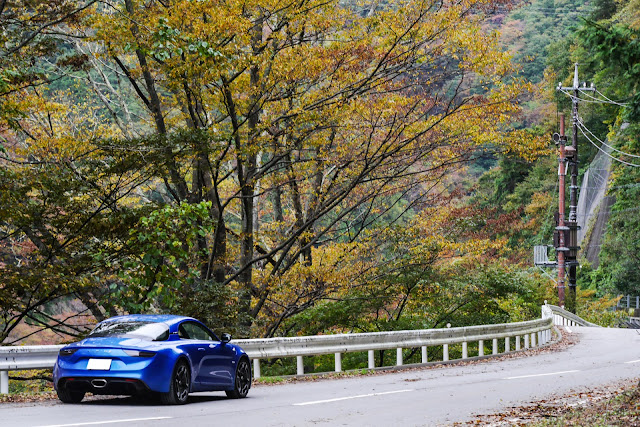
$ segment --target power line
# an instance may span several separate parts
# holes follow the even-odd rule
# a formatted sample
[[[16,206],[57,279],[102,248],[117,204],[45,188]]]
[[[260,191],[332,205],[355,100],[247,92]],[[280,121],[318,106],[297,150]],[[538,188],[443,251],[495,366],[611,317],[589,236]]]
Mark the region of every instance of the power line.
[[[610,99],[596,89],[596,93],[597,93],[608,101],[609,103],[625,107],[629,105],[629,103],[622,103],[619,101],[614,101]]]
[[[640,165],[635,164],[624,161],[613,156],[608,153],[590,139],[589,137],[584,131],[582,126],[578,126],[578,127],[587,140],[599,150],[607,156],[616,161],[629,166],[634,167],[640,167]]]
[[[582,120],[578,118],[578,125],[586,130],[590,134],[599,142],[608,148],[613,150],[623,155],[634,158],[640,158],[640,156],[624,152],[609,145],[602,141],[587,128]]]
[[[583,98],[577,97],[569,92],[563,89],[559,89],[559,91],[570,97],[573,100],[577,100],[581,102],[593,103],[602,104],[610,104],[619,106],[626,107],[630,105],[629,103],[623,103],[619,101],[613,101],[603,94],[596,89],[593,90],[602,97],[604,98],[604,100],[596,97],[585,92],[580,91],[580,93],[592,99],[591,100]]]
[[[567,91],[563,89],[557,89],[561,92],[566,95],[570,97],[572,101],[576,101],[588,103],[599,104],[605,104],[609,103],[609,102],[601,100],[597,100],[598,99],[593,97],[591,98],[596,99],[596,100],[590,100],[576,96]]]

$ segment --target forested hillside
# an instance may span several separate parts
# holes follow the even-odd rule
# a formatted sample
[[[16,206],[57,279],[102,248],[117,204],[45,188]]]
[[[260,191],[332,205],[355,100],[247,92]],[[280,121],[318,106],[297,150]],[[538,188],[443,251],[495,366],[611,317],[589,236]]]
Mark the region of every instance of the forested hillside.
[[[579,60],[585,64],[585,70],[594,76],[594,82],[606,96],[606,103],[597,105],[593,113],[601,118],[608,132],[599,134],[607,137],[612,149],[613,178],[607,193],[615,198],[601,251],[599,268],[584,275],[584,285],[596,289],[600,292],[622,293],[640,295],[640,279],[637,272],[640,267],[640,171],[640,144],[638,138],[638,121],[640,117],[640,95],[638,91],[640,80],[640,49],[638,37],[640,33],[640,5],[637,1],[621,2],[602,2],[592,20],[585,23],[575,34],[576,54]]]
[[[555,298],[552,282],[531,268],[531,245],[545,243],[552,233],[557,163],[548,137],[555,127],[555,111],[568,109],[569,102],[553,90],[558,81],[568,81],[573,61],[581,62],[605,95],[627,105],[590,105],[581,110],[586,124],[596,135],[607,135],[627,154],[639,153],[635,130],[637,66],[635,5],[534,2],[523,6],[499,0],[351,2],[302,1],[284,5],[276,0],[228,1],[137,1],[20,0],[0,6],[2,32],[0,95],[0,344],[15,344],[40,328],[51,330],[45,341],[64,341],[83,334],[95,321],[124,312],[177,312],[202,318],[216,331],[252,337],[433,327],[514,321],[537,316],[542,300]],[[604,293],[622,290],[634,258],[615,259],[635,243],[614,221],[637,231],[634,216],[614,215],[599,269],[581,276],[582,283]],[[622,169],[616,175],[614,212],[634,209],[636,176]],[[632,123],[623,134],[614,134],[623,120]],[[577,21],[578,15],[606,21]],[[585,160],[595,149],[580,152]]]
[[[583,95],[579,107],[581,123],[578,135],[580,150],[580,175],[584,174],[594,156],[601,150],[607,150],[612,160],[612,179],[607,186],[607,194],[615,200],[602,244],[594,250],[600,252],[600,263],[595,271],[584,258],[578,282],[583,288],[596,290],[598,295],[638,294],[640,290],[636,273],[638,266],[638,233],[637,212],[640,207],[638,171],[639,165],[637,132],[638,84],[637,68],[639,63],[638,34],[638,2],[620,2],[600,1],[595,3],[573,4],[568,10],[557,2],[553,8],[534,2],[516,10],[508,16],[518,22],[529,22],[516,49],[516,58],[532,47],[544,55],[534,56],[531,50],[531,62],[523,61],[523,71],[531,81],[540,80],[539,91],[529,104],[528,122],[532,123],[547,134],[557,130],[557,115],[564,112],[569,123],[571,115],[570,97],[555,90],[558,83],[568,87],[572,85],[573,63],[578,63],[581,79],[594,84],[598,90],[593,97]],[[502,158],[500,168],[481,178],[480,183],[494,186],[489,200],[510,209],[522,207],[529,213],[523,216],[524,220],[537,221],[537,233],[521,240],[528,247],[532,244],[550,244],[552,235],[552,213],[557,210],[557,178],[552,167],[557,163],[555,155],[523,166],[519,169],[511,163],[507,166]],[[545,213],[544,208],[551,200],[553,206]],[[537,64],[544,63],[545,74],[540,73],[541,68]],[[583,253],[591,243],[587,240],[583,245]],[[514,41],[507,38],[508,45],[513,49]],[[507,18],[504,25],[508,28],[512,26]],[[550,172],[545,179],[545,171]]]

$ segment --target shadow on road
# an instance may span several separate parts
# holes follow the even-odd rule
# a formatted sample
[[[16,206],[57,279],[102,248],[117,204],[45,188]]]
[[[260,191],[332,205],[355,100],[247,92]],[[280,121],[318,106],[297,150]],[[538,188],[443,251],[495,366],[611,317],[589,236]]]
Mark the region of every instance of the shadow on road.
[[[162,404],[157,396],[89,396],[80,404],[90,406],[90,405],[99,406],[159,406],[166,407],[167,405]],[[224,395],[202,394],[191,394],[188,398],[187,405],[200,403],[204,403],[217,401],[230,400],[229,398]]]

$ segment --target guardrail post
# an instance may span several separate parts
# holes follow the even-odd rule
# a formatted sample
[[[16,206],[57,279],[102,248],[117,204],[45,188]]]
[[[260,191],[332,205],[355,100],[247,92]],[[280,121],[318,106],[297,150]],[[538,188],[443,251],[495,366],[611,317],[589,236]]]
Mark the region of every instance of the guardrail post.
[[[402,366],[403,362],[403,357],[402,348],[397,348],[396,366]]]
[[[536,333],[532,333],[531,336],[531,348],[536,347]]]
[[[508,353],[510,350],[510,337],[505,337],[505,353]]]
[[[518,351],[520,350],[520,336],[516,336],[515,339],[515,350]]]
[[[368,368],[370,369],[374,369],[375,367],[375,361],[374,354],[374,350],[368,350]]]
[[[304,375],[304,369],[303,360],[303,356],[299,355],[297,357],[296,355],[297,374],[298,375]]]
[[[468,358],[468,344],[465,340],[462,344],[462,358],[464,359]]]
[[[484,354],[484,340],[479,340],[478,345],[478,356],[483,356]]]
[[[524,349],[529,349],[529,336],[530,335],[526,334],[524,336]]]
[[[8,371],[0,371],[0,394],[8,394],[9,392],[9,382]]]
[[[256,378],[260,378],[261,376],[260,363],[260,359],[256,359],[253,359],[254,371],[253,377]]]
[[[493,341],[492,349],[492,353],[493,355],[497,355],[498,353],[498,342],[497,338],[494,338]]]
[[[444,344],[443,347],[443,361],[448,361],[449,359],[449,351],[448,344]]]
[[[335,353],[335,372],[341,372],[342,370],[341,357],[341,353]]]
[[[422,346],[422,363],[426,363],[428,362],[427,347],[428,346]]]

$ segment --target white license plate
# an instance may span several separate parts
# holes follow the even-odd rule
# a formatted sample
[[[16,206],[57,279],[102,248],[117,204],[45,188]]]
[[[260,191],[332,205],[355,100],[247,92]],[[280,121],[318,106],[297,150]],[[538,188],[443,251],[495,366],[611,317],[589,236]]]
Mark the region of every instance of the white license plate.
[[[87,369],[90,370],[110,370],[111,363],[112,359],[90,359],[88,360]]]

